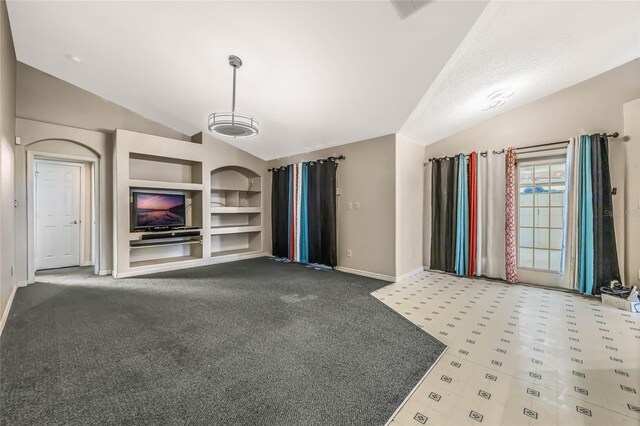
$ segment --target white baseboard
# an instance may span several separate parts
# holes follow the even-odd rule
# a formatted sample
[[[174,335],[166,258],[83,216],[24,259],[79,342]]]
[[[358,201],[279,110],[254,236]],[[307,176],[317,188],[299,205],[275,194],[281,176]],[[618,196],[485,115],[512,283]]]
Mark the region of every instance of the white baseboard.
[[[11,309],[15,294],[18,287],[18,285],[14,285],[11,292],[9,299],[6,305],[0,321],[0,337],[1,335],[3,330]]]
[[[395,277],[388,275],[365,271],[355,269],[339,266],[335,267],[339,271],[343,272],[367,277],[381,280],[390,282],[394,282],[396,281]]]
[[[20,281],[16,283],[16,286],[19,287],[26,287],[28,283],[28,281],[24,280],[26,281]]]
[[[420,267],[401,275],[396,277],[396,282],[402,281],[413,276],[418,274],[424,271],[424,267]]]
[[[238,254],[212,258],[209,264],[216,264],[232,262],[240,260],[252,259],[253,258],[270,256],[264,252],[252,252],[250,253],[242,253]]]
[[[112,275],[112,270],[100,270],[98,274],[100,276]]]

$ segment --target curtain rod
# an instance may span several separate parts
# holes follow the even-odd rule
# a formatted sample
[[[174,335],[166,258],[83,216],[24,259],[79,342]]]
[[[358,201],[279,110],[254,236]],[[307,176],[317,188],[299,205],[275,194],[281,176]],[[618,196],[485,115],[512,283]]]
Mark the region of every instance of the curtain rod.
[[[539,144],[531,145],[522,147],[514,148],[517,150],[535,148],[554,145],[561,144],[567,144],[571,141],[566,140],[565,141],[561,141]],[[442,157],[433,157],[428,159],[427,162],[432,162],[436,160],[453,158],[456,156],[446,156]],[[615,139],[620,136],[618,132],[614,132],[610,134],[606,134],[607,137]],[[493,150],[492,153],[495,154],[501,154],[505,152],[505,148],[501,150]],[[488,151],[483,151],[478,154],[482,156],[487,156]],[[537,152],[536,150],[531,152]],[[428,163],[424,163],[425,166]],[[466,155],[467,157],[470,155]]]
[[[346,157],[344,155],[340,155],[336,157],[335,156],[331,156],[325,159],[321,159],[308,161],[310,163],[322,162],[327,161],[334,161],[345,160]],[[286,170],[287,166],[283,166],[279,167],[276,167],[267,169],[268,172],[271,172],[275,170]]]

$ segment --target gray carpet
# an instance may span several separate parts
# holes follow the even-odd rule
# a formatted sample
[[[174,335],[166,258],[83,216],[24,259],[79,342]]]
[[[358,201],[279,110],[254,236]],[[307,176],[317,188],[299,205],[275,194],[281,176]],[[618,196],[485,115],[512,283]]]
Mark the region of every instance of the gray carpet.
[[[348,425],[383,425],[446,347],[374,298],[369,294],[387,283],[330,270],[319,271],[299,264],[282,264],[266,257],[244,261],[120,280],[109,277],[95,277],[85,268],[49,272],[39,276],[38,283],[18,290],[0,342],[0,422],[7,425],[118,424],[180,425],[185,424]]]

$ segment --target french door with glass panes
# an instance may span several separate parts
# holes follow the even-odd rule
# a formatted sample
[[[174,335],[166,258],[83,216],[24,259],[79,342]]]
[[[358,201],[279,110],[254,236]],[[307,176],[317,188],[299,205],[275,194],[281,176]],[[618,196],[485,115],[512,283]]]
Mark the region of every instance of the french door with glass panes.
[[[563,237],[565,217],[564,211],[566,187],[565,182],[565,157],[518,161],[518,276],[520,282],[551,286],[560,286],[563,254]]]

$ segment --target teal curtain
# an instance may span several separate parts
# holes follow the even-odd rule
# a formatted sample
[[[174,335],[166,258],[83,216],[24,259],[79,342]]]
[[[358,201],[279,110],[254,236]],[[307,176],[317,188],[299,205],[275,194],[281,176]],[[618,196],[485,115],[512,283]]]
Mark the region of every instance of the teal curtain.
[[[468,191],[468,177],[467,158],[463,153],[458,156],[458,178],[457,182],[458,186],[457,195],[456,248],[455,257],[455,271],[457,275],[462,276],[467,275],[469,264],[469,214]]]
[[[591,137],[583,134],[580,138],[580,156],[578,190],[578,249],[577,272],[577,287],[579,292],[590,295],[593,294],[594,280],[594,228],[593,205],[592,161],[591,152]]]
[[[299,260],[302,263],[308,263],[309,260],[308,227],[308,163],[303,161],[301,168],[301,194],[300,223],[300,227],[299,234],[300,232]]]

